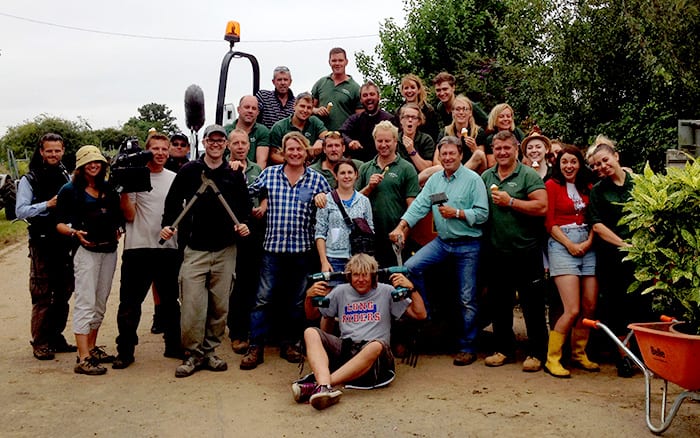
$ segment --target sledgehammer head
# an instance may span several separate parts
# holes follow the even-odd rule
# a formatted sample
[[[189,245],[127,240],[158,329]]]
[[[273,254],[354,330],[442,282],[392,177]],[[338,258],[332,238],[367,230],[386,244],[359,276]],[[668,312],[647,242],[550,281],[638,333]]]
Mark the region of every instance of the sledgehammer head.
[[[431,194],[430,196],[430,200],[432,205],[442,205],[449,200],[446,194],[447,193],[441,192],[439,193]]]

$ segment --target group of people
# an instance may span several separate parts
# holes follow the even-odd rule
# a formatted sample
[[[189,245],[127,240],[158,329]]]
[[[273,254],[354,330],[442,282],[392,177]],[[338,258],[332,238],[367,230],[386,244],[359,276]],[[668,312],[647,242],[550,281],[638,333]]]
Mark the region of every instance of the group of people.
[[[435,299],[450,288],[431,288],[426,279],[432,266],[448,267],[460,311],[453,364],[461,367],[475,362],[481,305],[486,301],[493,327],[492,351],[484,361],[492,368],[516,361],[512,311],[517,299],[523,309],[528,339],[522,371],[545,371],[558,378],[571,376],[563,364],[563,345],[571,337],[571,365],[590,371],[600,370],[585,354],[589,334],[580,319],[595,315],[599,294],[605,303],[604,314],[622,336],[625,324],[644,307],[629,300],[625,291],[634,267],[623,261],[619,248],[628,245],[629,233],[620,224],[621,202],[628,201],[632,180],[609,139],[600,139],[585,156],[579,148],[550,140],[535,129],[527,137],[516,127],[514,111],[507,103],[497,105],[487,114],[465,95],[455,95],[455,77],[443,71],[432,80],[439,103],[431,107],[421,78],[408,74],[400,82],[404,103],[395,115],[381,109],[379,88],[370,81],[360,86],[344,71],[349,61],[343,48],[333,48],[328,55],[331,74],[318,80],[311,91],[293,95],[289,68],[275,67],[272,82],[275,89],[240,98],[237,119],[227,126],[209,125],[203,133],[204,154],[189,161],[189,137],[151,132],[144,147],[149,151],[150,192],[117,193],[106,177],[109,163],[95,145],[79,148],[72,178],[60,162],[65,149],[60,135],[47,133],[40,141],[28,175],[20,180],[16,214],[29,221],[33,349],[36,359],[52,359],[55,353],[77,351],[76,374],[106,374],[105,362],[121,370],[134,363],[142,304],[150,288],[159,298],[159,316],[164,330],[164,356],[182,360],[174,376],[187,377],[201,369],[224,371],[228,364],[215,353],[228,328],[232,349],[242,357],[239,368],[250,371],[264,362],[265,346],[276,333],[281,357],[295,364],[307,358],[313,373],[292,383],[293,398],[322,410],[340,400],[338,386],[370,388],[388,385],[395,373],[390,335],[392,317],[432,318]],[[117,243],[126,234],[122,259],[116,357],[96,343],[117,261]],[[376,235],[370,254],[353,253],[351,242],[359,219]],[[550,314],[551,331],[546,320],[547,271],[553,280],[563,305],[559,315]],[[77,348],[63,338],[71,293],[75,295],[73,326]],[[407,274],[393,273],[386,284],[379,282],[378,270],[403,264]],[[308,283],[307,276],[317,272],[336,272],[334,280]],[[632,374],[630,364],[621,357],[617,367],[620,376]],[[409,292],[397,300],[396,287]]]

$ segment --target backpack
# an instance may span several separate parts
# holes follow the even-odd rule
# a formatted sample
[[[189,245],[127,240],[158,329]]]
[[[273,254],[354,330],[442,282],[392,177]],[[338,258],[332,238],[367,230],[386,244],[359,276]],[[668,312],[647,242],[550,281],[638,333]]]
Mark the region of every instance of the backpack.
[[[0,177],[0,208],[4,207],[7,220],[14,220],[17,218],[15,210],[16,204],[16,197],[18,181],[14,181],[10,175],[4,175]]]

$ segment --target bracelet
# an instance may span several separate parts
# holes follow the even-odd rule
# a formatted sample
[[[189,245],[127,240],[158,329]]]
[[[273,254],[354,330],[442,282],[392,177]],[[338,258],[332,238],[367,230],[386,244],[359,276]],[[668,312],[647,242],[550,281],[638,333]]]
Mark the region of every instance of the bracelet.
[[[456,209],[455,217],[458,219],[460,218],[460,210],[458,209]]]
[[[515,198],[511,197],[508,205],[512,208],[514,203],[514,199]]]

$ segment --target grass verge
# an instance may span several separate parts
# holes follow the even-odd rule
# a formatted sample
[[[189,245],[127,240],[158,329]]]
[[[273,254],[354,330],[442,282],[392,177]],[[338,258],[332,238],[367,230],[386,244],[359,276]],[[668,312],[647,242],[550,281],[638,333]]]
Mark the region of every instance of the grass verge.
[[[0,247],[4,248],[17,242],[26,240],[27,236],[27,223],[23,221],[7,221],[4,208],[0,212]]]

